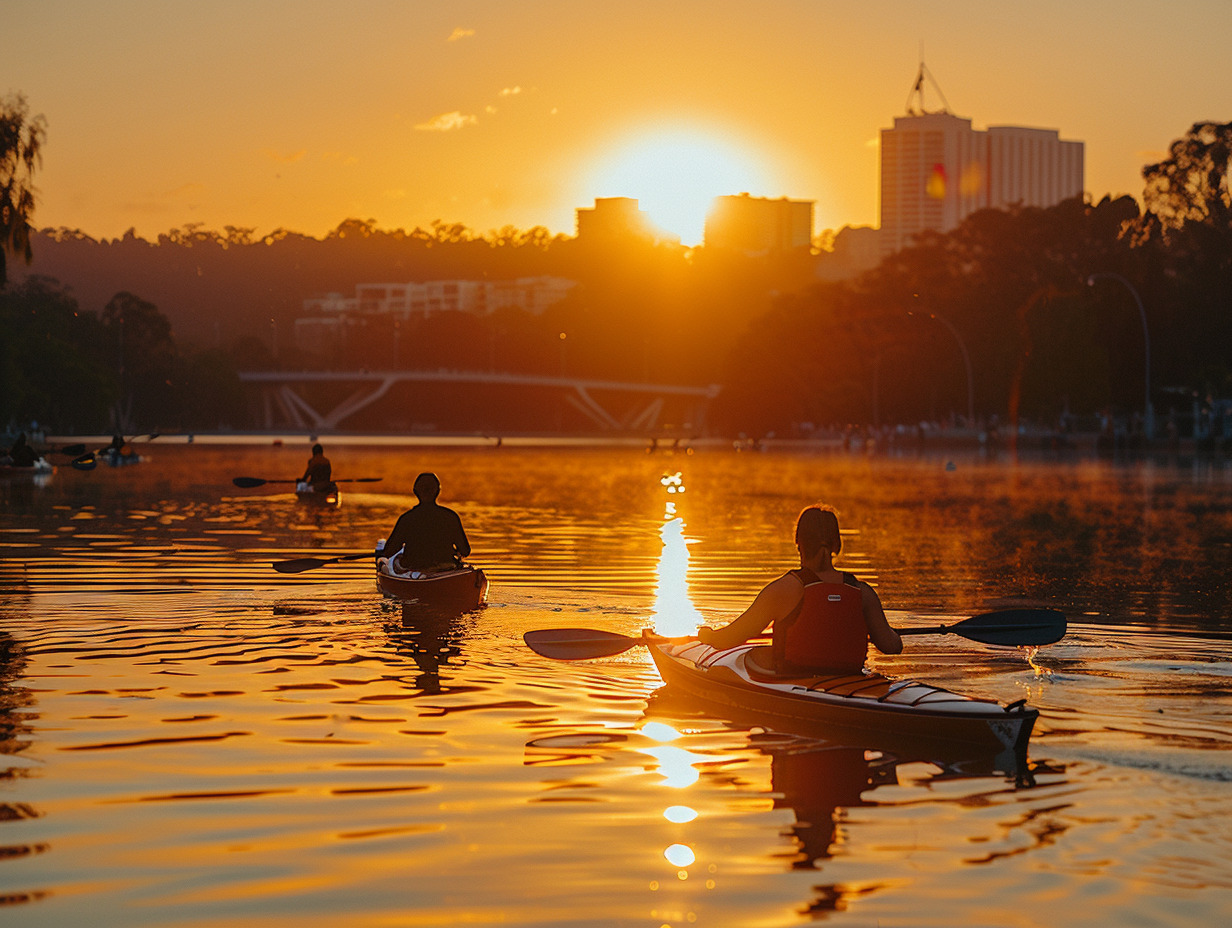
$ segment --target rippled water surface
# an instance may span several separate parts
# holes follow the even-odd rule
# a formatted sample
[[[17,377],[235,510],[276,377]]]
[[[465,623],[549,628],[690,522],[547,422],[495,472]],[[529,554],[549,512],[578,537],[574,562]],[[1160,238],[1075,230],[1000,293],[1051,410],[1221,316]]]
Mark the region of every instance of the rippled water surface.
[[[338,478],[382,476],[382,482],[345,484],[338,510],[298,504],[286,483],[239,491],[231,477],[294,478],[307,458],[307,446],[153,444],[139,465],[0,484],[0,922],[26,926],[412,925],[783,926],[819,921],[848,926],[1224,925],[1232,923],[1232,471],[1222,462],[891,460],[805,452],[650,454],[639,448],[328,446]],[[791,530],[800,507],[821,500],[839,508],[844,529],[843,565],[875,583],[896,625],[941,624],[995,608],[1044,606],[1066,612],[1071,628],[1062,642],[1031,653],[944,636],[911,637],[904,655],[871,659],[877,669],[1004,701],[1025,698],[1042,712],[1025,762],[878,748],[700,711],[664,688],[643,649],[580,664],[552,662],[526,649],[526,630],[580,625],[631,634],[650,624],[670,633],[734,617],[764,583],[792,565]],[[407,506],[415,473],[435,469],[493,583],[488,607],[462,616],[426,616],[377,594],[368,561],[340,562],[295,575],[273,572],[272,561],[368,551]]]

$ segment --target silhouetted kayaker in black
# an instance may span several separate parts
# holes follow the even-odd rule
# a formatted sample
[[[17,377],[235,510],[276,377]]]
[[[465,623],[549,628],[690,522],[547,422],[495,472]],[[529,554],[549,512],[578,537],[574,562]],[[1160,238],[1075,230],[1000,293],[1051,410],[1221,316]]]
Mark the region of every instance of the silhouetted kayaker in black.
[[[436,501],[440,491],[440,482],[434,473],[422,473],[415,480],[413,491],[419,502],[399,518],[392,532],[381,549],[376,552],[378,558],[393,558],[401,549],[401,554],[393,562],[394,569],[419,571],[455,565],[470,554],[470,546],[459,517],[453,510],[438,505]]]
[[[7,454],[11,466],[18,467],[33,467],[39,457],[34,450],[27,442],[26,436],[23,431],[18,436]]]
[[[801,511],[794,534],[801,566],[768,583],[742,615],[721,629],[699,628],[698,639],[719,649],[734,647],[759,634],[773,623],[772,647],[755,649],[750,655],[762,669],[781,675],[819,670],[859,673],[863,666],[870,640],[884,654],[902,653],[902,638],[888,623],[881,602],[872,587],[852,574],[837,570],[832,562],[842,548],[837,516],[828,508],[813,506]]]
[[[332,467],[329,459],[324,456],[322,444],[317,443],[312,446],[312,456],[307,464],[305,473],[299,480],[311,483],[314,488],[328,486],[331,482]]]

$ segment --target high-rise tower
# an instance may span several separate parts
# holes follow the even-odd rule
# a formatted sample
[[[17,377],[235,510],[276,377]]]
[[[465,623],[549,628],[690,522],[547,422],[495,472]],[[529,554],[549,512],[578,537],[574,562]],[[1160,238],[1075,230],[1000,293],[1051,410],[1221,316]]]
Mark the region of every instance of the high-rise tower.
[[[1056,130],[994,125],[985,130],[973,130],[971,120],[952,115],[931,74],[922,63],[907,103],[907,115],[895,118],[893,128],[881,130],[881,250],[884,257],[910,244],[914,236],[926,230],[949,232],[969,215],[982,208],[1002,208],[1017,204],[1047,207],[1084,192],[1084,143],[1060,139]],[[924,105],[925,79],[932,83],[942,101],[941,109],[930,111]]]

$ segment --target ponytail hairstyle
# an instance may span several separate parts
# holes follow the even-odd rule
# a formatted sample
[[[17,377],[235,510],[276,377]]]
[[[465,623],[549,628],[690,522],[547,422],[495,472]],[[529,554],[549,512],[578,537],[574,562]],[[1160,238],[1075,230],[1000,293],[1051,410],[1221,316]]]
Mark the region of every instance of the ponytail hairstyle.
[[[805,558],[812,558],[823,548],[829,550],[833,556],[837,556],[841,549],[841,539],[836,512],[829,506],[816,505],[805,508],[799,515],[795,532],[795,540]]]

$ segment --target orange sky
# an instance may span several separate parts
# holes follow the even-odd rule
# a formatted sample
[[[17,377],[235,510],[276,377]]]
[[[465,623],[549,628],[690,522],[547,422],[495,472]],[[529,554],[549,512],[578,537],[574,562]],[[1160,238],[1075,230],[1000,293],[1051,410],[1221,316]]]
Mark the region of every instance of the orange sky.
[[[371,218],[386,229],[458,221],[482,233],[506,224],[574,233],[574,210],[600,196],[635,196],[692,244],[702,220],[696,198],[742,192],[816,201],[816,229],[877,224],[878,131],[904,112],[921,49],[953,112],[975,123],[1047,127],[1086,143],[1086,188],[1094,196],[1141,192],[1140,170],[1197,120],[1232,120],[1232,4],[1226,0],[1053,0],[1021,3],[756,0],[591,3],[580,0],[474,0],[467,2],[275,0],[105,0],[3,0],[4,52],[0,65],[0,93],[21,92],[49,124],[35,225],[80,229],[95,237],[116,237],[132,226],[146,238],[190,222],[321,235],[346,218]]]

